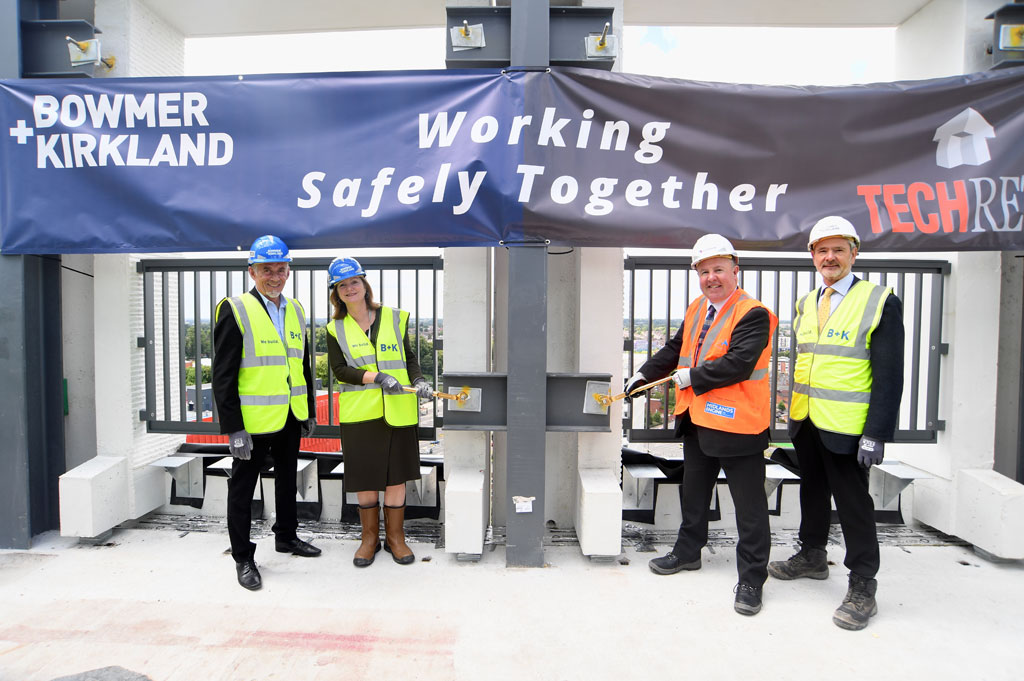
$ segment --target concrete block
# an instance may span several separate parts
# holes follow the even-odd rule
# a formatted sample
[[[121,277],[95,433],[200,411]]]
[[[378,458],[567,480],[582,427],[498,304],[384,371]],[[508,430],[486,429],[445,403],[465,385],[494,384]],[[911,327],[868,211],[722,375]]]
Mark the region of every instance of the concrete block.
[[[464,467],[454,467],[447,471],[444,497],[445,553],[480,555],[483,551],[483,543],[488,521],[487,502],[485,495],[485,477],[483,469]]]
[[[169,490],[165,480],[170,477],[162,469],[151,466],[144,466],[133,471],[133,495],[130,501],[129,510],[129,517],[135,519],[139,518],[146,514],[159,508],[169,501]]]
[[[621,550],[622,491],[619,486],[617,472],[611,469],[597,468],[579,468],[578,473],[578,493],[575,522],[575,527],[581,551],[585,556],[618,556]]]
[[[949,534],[956,534],[955,525],[955,512],[954,483],[950,480],[938,478],[915,481],[913,488],[913,520]]]
[[[321,521],[337,523],[341,521],[343,501],[343,480],[333,479],[322,479],[320,482],[322,494],[322,502]]]
[[[98,456],[59,476],[59,501],[61,536],[94,537],[106,532],[129,517],[128,485],[129,475],[128,460],[124,457]]]
[[[205,483],[204,496],[202,510],[205,515],[212,517],[226,517],[227,501],[227,486],[228,478],[219,476],[207,475]],[[259,486],[257,484],[257,494],[259,490]]]
[[[969,470],[959,470],[955,476],[956,499],[956,535],[995,556],[1006,559],[1024,559],[1024,486],[992,470]]]

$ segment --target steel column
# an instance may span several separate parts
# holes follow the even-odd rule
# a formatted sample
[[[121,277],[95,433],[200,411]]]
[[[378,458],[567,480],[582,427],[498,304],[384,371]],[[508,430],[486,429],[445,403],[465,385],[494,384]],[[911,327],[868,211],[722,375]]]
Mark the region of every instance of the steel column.
[[[507,411],[507,495],[506,566],[539,567],[544,565],[543,539],[545,532],[544,512],[545,464],[547,326],[547,247],[543,244],[512,247],[509,254],[508,313],[509,321]]]

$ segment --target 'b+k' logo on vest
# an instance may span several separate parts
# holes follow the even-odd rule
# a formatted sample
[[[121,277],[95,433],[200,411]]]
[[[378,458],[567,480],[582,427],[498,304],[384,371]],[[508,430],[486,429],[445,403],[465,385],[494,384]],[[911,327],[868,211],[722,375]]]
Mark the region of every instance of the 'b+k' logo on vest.
[[[829,329],[826,335],[826,338],[831,338],[836,337],[840,340],[849,341],[849,330],[839,330]]]
[[[388,352],[386,351],[398,352],[398,344],[390,344],[380,343],[380,352]]]

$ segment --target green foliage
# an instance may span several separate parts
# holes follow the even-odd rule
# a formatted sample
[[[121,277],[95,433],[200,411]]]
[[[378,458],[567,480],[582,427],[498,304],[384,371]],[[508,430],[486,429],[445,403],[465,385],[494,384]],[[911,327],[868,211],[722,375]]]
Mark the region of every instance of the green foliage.
[[[434,371],[435,362],[434,357],[434,346],[432,341],[426,336],[419,337],[419,344],[418,359],[423,376],[429,381],[432,382]]]
[[[316,358],[315,367],[315,374],[317,378],[321,379],[322,385],[326,387],[328,380],[330,371],[327,353],[322,354],[318,354]]]
[[[185,332],[184,352],[186,360],[196,360],[195,328],[193,324],[186,324],[184,328]],[[212,349],[211,328],[209,322],[203,322],[200,326],[200,356],[211,357]]]
[[[327,353],[327,337],[328,333],[326,325],[323,326],[318,326],[316,330],[315,339],[315,351],[318,353]]]
[[[212,381],[212,370],[210,366],[202,366],[202,381],[205,385]],[[188,367],[186,370],[186,385],[195,385],[195,367]]]

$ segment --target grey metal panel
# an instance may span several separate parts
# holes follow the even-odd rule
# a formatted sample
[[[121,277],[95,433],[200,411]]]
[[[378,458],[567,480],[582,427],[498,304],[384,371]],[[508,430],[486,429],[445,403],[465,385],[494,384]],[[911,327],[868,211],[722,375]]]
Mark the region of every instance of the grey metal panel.
[[[505,374],[487,373],[452,373],[445,372],[441,380],[446,392],[456,392],[463,387],[481,388],[481,412],[473,412],[451,409],[447,399],[445,407],[444,430],[490,430],[505,431],[507,426],[507,378]]]
[[[458,7],[450,6],[446,8],[447,18],[445,35],[446,53],[446,67],[451,68],[492,68],[506,66],[510,63],[511,47],[510,43],[511,29],[511,13],[509,7]],[[471,26],[482,25],[485,43],[484,47],[457,51],[453,50],[450,32],[451,27],[462,27],[466,21]]]
[[[64,472],[64,439],[60,291],[60,258],[53,256],[0,256],[0,283],[7,294],[0,301],[0,318],[8,320],[7,332],[0,341],[0,379],[5,387],[0,398],[0,425],[6,444],[0,453],[0,548],[29,548],[33,535],[59,527],[58,476]]]
[[[544,565],[543,540],[545,533],[545,461],[547,324],[547,247],[542,243],[516,246],[510,249],[508,290],[516,293],[509,298],[508,321],[511,334],[508,355],[507,515],[506,544],[506,566],[539,567]],[[516,507],[517,498],[529,502],[529,509]]]
[[[5,2],[0,8],[0,79],[11,79],[20,77],[21,73],[20,38],[20,19],[17,3]]]
[[[22,31],[22,76],[27,77],[92,77],[94,68],[91,64],[72,68],[67,47],[66,35],[78,41],[92,40],[99,31],[88,22],[79,20],[26,20],[21,23]]]
[[[583,414],[583,407],[586,396],[586,381],[611,381],[611,374],[548,373],[547,377],[546,394],[546,430],[556,432],[610,432],[609,414]]]
[[[5,319],[5,334],[0,340],[0,378],[5,388],[0,394],[0,427],[4,434],[5,443],[0,452],[0,548],[24,548],[30,547],[29,506],[29,447],[28,414],[30,407],[25,397],[26,389],[24,328],[21,322],[24,318],[24,274],[23,267],[26,256],[0,256],[0,284],[7,295],[0,297],[0,318]]]
[[[585,41],[588,35],[601,34],[606,23],[613,23],[613,7],[550,7],[550,64],[557,66],[583,66],[592,68],[611,69],[615,63],[615,58],[587,58]]]

